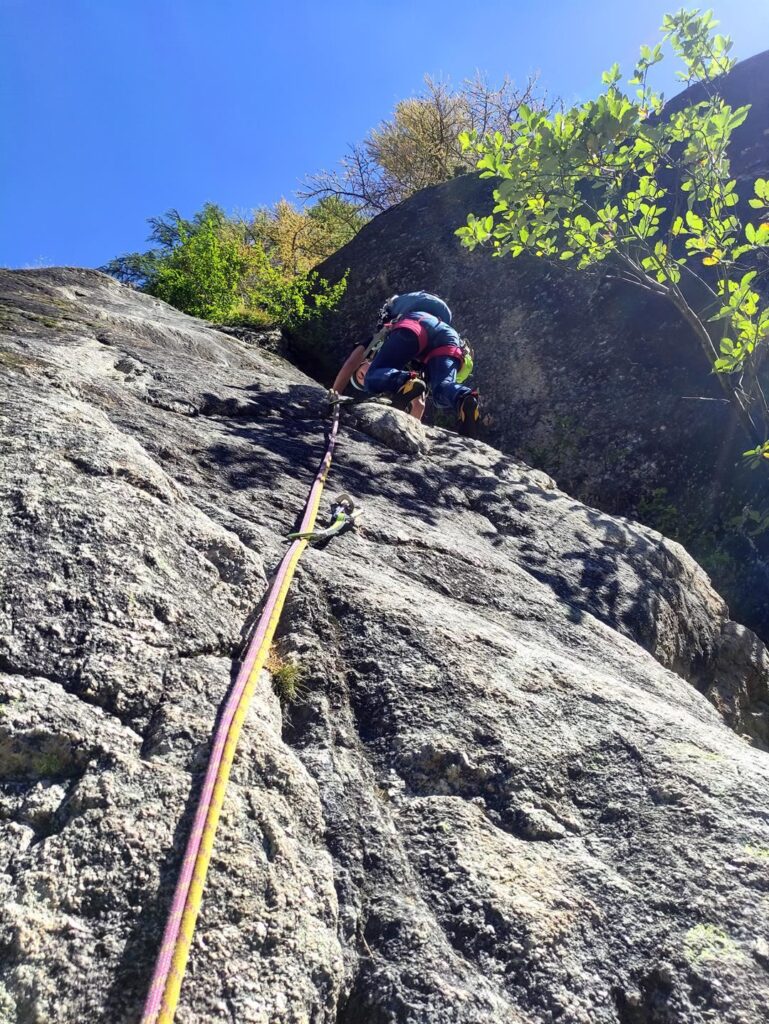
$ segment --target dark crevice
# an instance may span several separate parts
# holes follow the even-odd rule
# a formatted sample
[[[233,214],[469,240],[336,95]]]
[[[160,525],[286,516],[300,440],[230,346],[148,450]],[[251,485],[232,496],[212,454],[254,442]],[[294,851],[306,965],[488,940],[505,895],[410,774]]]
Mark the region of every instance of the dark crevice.
[[[204,644],[194,648],[186,649],[169,650],[169,663],[205,657],[221,658],[230,661],[237,657],[241,644],[241,639],[223,642]]]
[[[66,690],[67,684],[71,685],[72,677],[65,674],[49,673],[45,673],[36,669],[25,669],[17,665],[10,661],[6,653],[0,651],[0,673],[10,676],[17,676],[27,680],[42,679],[60,686]]]
[[[166,391],[150,388],[142,397],[146,403],[163,410],[188,417],[198,416],[242,423],[258,422],[267,419],[278,419],[300,422],[317,421],[321,403],[321,389],[305,387],[304,391],[312,393],[302,397],[305,405],[294,405],[290,396],[281,392],[268,392],[246,398],[235,396],[225,397],[215,393],[205,392],[190,399]],[[301,386],[293,385],[295,389]]]
[[[69,695],[78,699],[88,706],[97,708],[120,723],[124,727],[139,735],[134,716],[131,712],[118,710],[114,705],[114,695],[93,695],[85,693],[80,687],[80,670],[76,669],[69,673],[45,673],[33,668],[25,669],[16,665],[8,659],[7,655],[0,651],[0,673],[29,680],[42,679],[59,686]]]
[[[56,809],[48,816],[34,825],[35,831],[35,836],[30,845],[35,846],[47,839],[62,832],[70,819],[67,813],[67,807],[72,793],[87,771],[88,764],[85,769],[76,775],[69,778],[64,797]]]
[[[93,477],[111,478],[122,481],[139,490],[143,491],[166,505],[173,504],[168,493],[143,476],[139,476],[130,466],[124,466],[108,464],[98,465],[90,460],[64,451],[64,457],[74,466],[86,475]]]

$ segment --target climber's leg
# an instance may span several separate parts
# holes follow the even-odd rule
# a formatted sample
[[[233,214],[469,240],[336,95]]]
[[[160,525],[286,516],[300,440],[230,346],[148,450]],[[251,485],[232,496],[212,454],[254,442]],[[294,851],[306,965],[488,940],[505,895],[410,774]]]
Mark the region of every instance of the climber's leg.
[[[373,394],[396,393],[410,378],[410,374],[403,369],[418,353],[418,339],[414,332],[406,329],[395,328],[388,335],[382,347],[373,360],[365,378],[366,391]]]
[[[457,384],[456,377],[461,362],[453,356],[438,356],[427,361],[426,368],[434,402],[438,407],[458,409],[459,404],[472,389],[464,385]]]

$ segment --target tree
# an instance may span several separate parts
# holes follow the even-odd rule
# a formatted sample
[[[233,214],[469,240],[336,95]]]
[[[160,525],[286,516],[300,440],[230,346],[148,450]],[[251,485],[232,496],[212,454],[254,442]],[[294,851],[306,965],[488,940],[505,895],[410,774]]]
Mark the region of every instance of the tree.
[[[179,218],[174,228],[174,242],[169,244],[166,256],[156,260],[153,273],[145,288],[151,294],[192,315],[217,322],[225,321],[247,296],[245,284],[252,260],[249,250],[222,230],[226,219],[219,209],[210,205],[192,228]]]
[[[371,131],[364,141],[353,146],[341,162],[342,171],[322,171],[308,178],[299,194],[304,198],[337,198],[352,204],[367,216],[374,215],[402,201],[422,188],[440,183],[472,169],[473,161],[457,140],[461,132],[475,132],[479,137],[497,130],[506,134],[519,106],[525,102],[533,109],[546,109],[545,99],[536,97],[537,76],[530,77],[524,89],[518,90],[507,77],[498,88],[491,87],[482,75],[478,74],[455,91],[448,82],[425,77],[425,93],[397,103],[393,116]]]
[[[295,220],[301,225],[307,217],[289,206],[278,215],[262,210],[248,222],[228,217],[216,204],[207,204],[190,219],[182,218],[176,210],[149,221],[152,226],[151,239],[157,246],[145,253],[133,253],[116,259],[101,269],[166,301],[187,313],[217,322],[258,326],[277,325],[293,329],[314,319],[336,304],[346,288],[346,279],[332,285],[306,267],[300,267],[291,250],[273,236],[279,215],[284,236]]]
[[[330,256],[353,238],[369,219],[357,207],[336,196],[325,196],[305,209],[308,225],[308,229],[302,241],[303,252],[313,266]]]
[[[145,290],[155,279],[161,267],[168,259],[172,252],[182,244],[183,238],[188,238],[214,224],[220,231],[227,219],[223,210],[215,204],[207,203],[190,219],[184,219],[176,209],[169,210],[164,216],[148,218],[151,230],[147,240],[156,243],[154,247],[142,253],[135,252],[116,257],[100,269],[121,281]]]
[[[263,208],[255,212],[250,220],[243,223],[245,234],[254,242],[261,244],[274,261],[290,273],[305,273],[350,241],[365,223],[367,218],[351,204],[335,196],[328,196],[303,209],[299,209],[283,198],[271,208]]]
[[[729,165],[728,148],[732,132],[745,121],[750,106],[732,109],[718,93],[718,78],[736,63],[728,57],[731,39],[715,34],[712,13],[682,10],[663,19],[663,40],[653,48],[644,45],[630,84],[637,86],[633,100],[620,89],[621,72],[617,63],[602,76],[605,89],[597,99],[552,116],[524,104],[519,107],[509,133],[464,132],[460,141],[466,154],[473,156],[482,176],[498,178],[493,214],[479,217],[471,214],[457,233],[468,248],[488,243],[496,255],[529,253],[551,262],[572,261],[583,271],[607,264],[624,280],[666,298],[680,311],[720,380],[755,447],[745,454],[757,463],[769,458],[769,410],[764,389],[769,310],[759,291],[759,281],[768,271],[769,223],[743,223],[737,211],[739,199]],[[663,116],[663,97],[648,84],[649,70],[661,61],[666,40],[684,65],[677,76],[694,89],[683,106]],[[756,180],[749,206],[769,212],[769,181]]]

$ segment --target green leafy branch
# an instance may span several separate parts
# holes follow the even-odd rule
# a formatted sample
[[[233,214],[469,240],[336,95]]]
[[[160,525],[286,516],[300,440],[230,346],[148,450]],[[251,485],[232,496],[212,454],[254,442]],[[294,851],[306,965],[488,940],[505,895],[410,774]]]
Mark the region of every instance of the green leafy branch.
[[[732,68],[730,38],[715,34],[712,12],[680,11],[663,19],[663,41],[653,47],[643,46],[629,84],[636,87],[633,99],[620,88],[621,71],[617,64],[603,74],[604,91],[595,99],[553,115],[521,105],[509,133],[481,137],[469,131],[460,137],[464,150],[473,154],[482,177],[496,178],[493,213],[479,218],[472,213],[457,233],[468,249],[488,244],[496,255],[528,253],[552,262],[569,262],[585,272],[605,264],[612,275],[672,301],[689,325],[749,435],[761,448],[769,431],[769,410],[762,382],[762,366],[769,333],[769,311],[758,287],[766,268],[769,243],[769,182],[757,179],[749,206],[765,213],[757,223],[743,223],[738,212],[739,196],[730,172],[728,149],[733,132],[747,119],[749,105],[733,108],[718,94],[716,78]],[[664,98],[649,83],[649,71],[662,60],[666,41],[683,64],[680,79],[699,88],[686,105],[662,117]]]

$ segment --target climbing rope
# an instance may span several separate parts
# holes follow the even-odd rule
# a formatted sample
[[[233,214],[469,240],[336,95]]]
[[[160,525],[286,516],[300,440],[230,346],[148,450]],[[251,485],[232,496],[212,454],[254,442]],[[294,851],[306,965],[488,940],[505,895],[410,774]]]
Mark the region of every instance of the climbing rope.
[[[311,539],[324,485],[331,463],[339,426],[340,405],[335,403],[327,448],[309,494],[300,528],[281,562],[273,581],[257,627],[249,644],[234,685],[225,705],[215,734],[192,828],[187,845],[143,1013],[142,1024],[172,1024],[192,942],[218,823],[241,730],[260,674],[264,665],[297,564]]]

